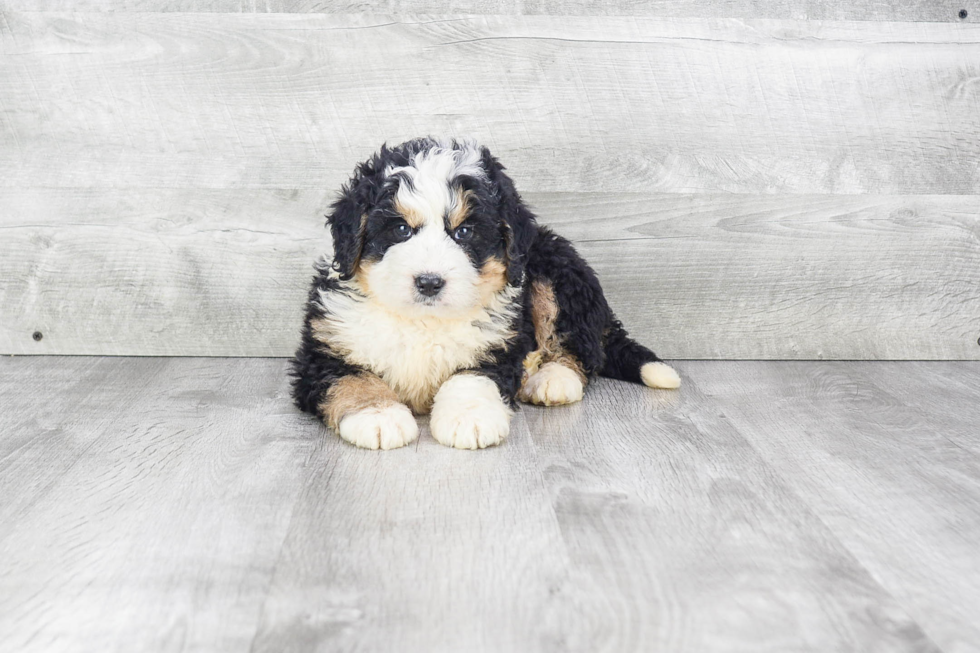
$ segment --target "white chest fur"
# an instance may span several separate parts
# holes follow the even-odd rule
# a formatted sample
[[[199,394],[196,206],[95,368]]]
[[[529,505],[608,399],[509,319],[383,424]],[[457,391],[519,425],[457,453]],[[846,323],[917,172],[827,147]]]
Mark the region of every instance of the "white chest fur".
[[[433,397],[443,382],[456,372],[477,365],[489,350],[502,345],[512,336],[511,321],[517,309],[516,297],[520,289],[508,288],[496,296],[490,307],[477,309],[465,315],[451,318],[436,316],[402,316],[355,292],[335,291],[321,291],[321,303],[326,316],[313,322],[314,336],[330,348],[332,353],[381,377],[409,407],[420,413],[428,412]]]

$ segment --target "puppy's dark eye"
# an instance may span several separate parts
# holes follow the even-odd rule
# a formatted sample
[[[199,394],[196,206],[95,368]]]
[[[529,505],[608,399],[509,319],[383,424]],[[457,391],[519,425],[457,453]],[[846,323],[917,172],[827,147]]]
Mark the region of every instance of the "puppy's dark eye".
[[[454,240],[461,242],[467,240],[472,237],[473,233],[473,228],[466,226],[460,226],[453,232],[453,236]]]
[[[406,223],[402,223],[395,226],[392,231],[397,239],[402,240],[407,240],[413,233],[412,229]]]

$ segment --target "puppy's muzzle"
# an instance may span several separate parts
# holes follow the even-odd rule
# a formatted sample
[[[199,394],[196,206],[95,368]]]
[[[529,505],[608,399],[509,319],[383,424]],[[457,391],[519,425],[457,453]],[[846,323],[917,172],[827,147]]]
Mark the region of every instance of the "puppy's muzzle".
[[[421,274],[415,277],[415,284],[419,293],[427,297],[434,297],[440,292],[445,285],[445,281],[440,275],[425,273],[427,274]]]

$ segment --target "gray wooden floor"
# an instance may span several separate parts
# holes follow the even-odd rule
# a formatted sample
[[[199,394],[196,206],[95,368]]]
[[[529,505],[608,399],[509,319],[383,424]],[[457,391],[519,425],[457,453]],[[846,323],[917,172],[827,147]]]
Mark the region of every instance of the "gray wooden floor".
[[[600,380],[580,405],[548,409],[523,407],[505,446],[480,452],[450,451],[423,434],[417,446],[390,452],[358,451],[291,407],[283,359],[27,358],[0,359],[0,649],[7,651],[978,651],[980,641],[980,363],[680,362],[686,385],[677,393]]]

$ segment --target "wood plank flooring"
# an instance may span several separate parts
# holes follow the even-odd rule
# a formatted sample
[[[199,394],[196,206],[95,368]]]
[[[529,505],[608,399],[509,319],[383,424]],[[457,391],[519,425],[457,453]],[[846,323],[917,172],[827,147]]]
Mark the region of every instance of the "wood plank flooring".
[[[417,445],[389,452],[358,451],[291,407],[282,359],[205,359],[18,357],[0,360],[0,650],[26,651],[979,651],[980,630],[980,362],[679,362],[685,385],[675,393],[604,380],[594,383],[582,403],[564,408],[522,407],[504,446],[476,453],[444,449],[424,431]]]

